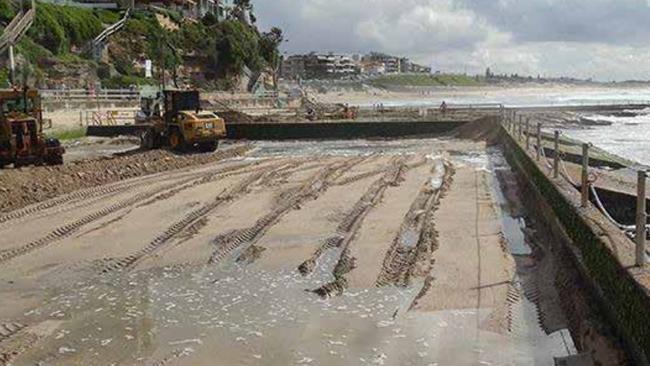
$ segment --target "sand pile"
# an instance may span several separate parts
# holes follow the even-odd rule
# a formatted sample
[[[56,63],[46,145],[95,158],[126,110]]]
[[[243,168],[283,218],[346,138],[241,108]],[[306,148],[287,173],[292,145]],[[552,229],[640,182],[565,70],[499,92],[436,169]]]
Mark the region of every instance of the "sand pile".
[[[212,154],[178,155],[165,150],[157,150],[140,153],[97,160],[91,160],[81,161],[54,167],[29,167],[18,169],[8,169],[0,171],[0,212],[6,212],[81,189],[94,187],[123,180],[180,168],[205,164],[245,154],[251,148],[246,144],[218,151]]]
[[[476,141],[486,141],[491,144],[496,143],[499,132],[499,126],[498,117],[484,117],[472,122],[467,123],[451,132],[451,137],[462,139],[468,139]]]

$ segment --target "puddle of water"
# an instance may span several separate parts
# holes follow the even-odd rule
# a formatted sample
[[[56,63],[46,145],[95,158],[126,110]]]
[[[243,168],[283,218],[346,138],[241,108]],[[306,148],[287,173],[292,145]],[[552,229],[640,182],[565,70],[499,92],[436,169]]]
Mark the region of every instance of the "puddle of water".
[[[497,213],[501,220],[502,231],[509,248],[510,253],[514,255],[531,255],[532,251],[531,247],[526,241],[524,231],[526,227],[525,220],[521,217],[514,216],[510,209],[507,199],[496,176],[497,171],[511,170],[500,151],[496,150],[489,150],[488,169],[494,174],[490,174],[491,188],[491,192],[497,208]]]
[[[500,151],[496,149],[489,148],[487,153],[483,152],[471,152],[467,154],[456,153],[452,155],[455,164],[465,166],[472,166],[477,170],[489,172],[489,177],[491,193],[492,198],[496,204],[497,214],[500,219],[501,228],[510,253],[514,255],[528,255],[532,254],[532,250],[526,241],[524,232],[525,226],[525,220],[512,214],[506,198],[499,182],[496,177],[496,172],[500,170],[511,170]]]
[[[432,189],[436,190],[440,190],[444,182],[443,181],[445,170],[444,164],[441,159],[436,159],[434,162],[433,175],[430,180],[430,184]]]
[[[545,291],[545,295],[541,295],[535,276],[550,276],[551,273],[531,272],[537,264],[531,245],[527,241],[525,233],[526,227],[526,222],[524,218],[513,213],[509,200],[522,199],[517,195],[507,197],[504,193],[503,183],[497,178],[497,174],[502,174],[504,180],[514,179],[514,174],[499,149],[488,149],[488,155],[490,174],[492,196],[497,208],[497,212],[501,219],[502,232],[510,253],[515,257],[517,268],[513,284],[522,295],[519,302],[512,304],[512,322],[513,332],[518,336],[523,336],[539,349],[552,350],[555,356],[577,355],[578,353],[568,328],[560,329],[550,334],[546,333],[542,327],[542,316],[540,307],[535,301],[557,302],[558,298],[550,299],[541,299],[542,296],[558,296],[552,292]],[[544,357],[535,351],[531,351],[539,357]],[[524,287],[528,287],[528,294]]]

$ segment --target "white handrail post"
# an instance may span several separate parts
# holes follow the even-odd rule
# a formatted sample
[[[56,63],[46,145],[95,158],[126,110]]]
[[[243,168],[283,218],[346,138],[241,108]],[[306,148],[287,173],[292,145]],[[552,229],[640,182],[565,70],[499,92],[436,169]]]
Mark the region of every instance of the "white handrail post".
[[[589,169],[589,144],[584,143],[582,147],[582,175],[581,198],[582,198],[581,205],[584,209],[587,207],[589,200],[589,183],[588,179]]]
[[[542,138],[541,133],[542,127],[541,129],[542,124],[538,122],[537,127],[537,141],[536,160],[539,161],[540,161],[541,155],[541,149],[543,149],[542,142]]]
[[[526,150],[529,150],[530,148],[530,135],[529,130],[530,118],[526,118],[525,127],[526,148]]]
[[[646,233],[647,216],[646,211],[646,178],[647,176],[645,171],[638,171],[637,198],[636,225],[636,248],[635,252],[636,264],[638,266],[645,266],[645,255]]]
[[[553,174],[553,178],[558,178],[559,176],[559,160],[560,156],[559,145],[559,131],[556,130],[554,133],[554,153]]]

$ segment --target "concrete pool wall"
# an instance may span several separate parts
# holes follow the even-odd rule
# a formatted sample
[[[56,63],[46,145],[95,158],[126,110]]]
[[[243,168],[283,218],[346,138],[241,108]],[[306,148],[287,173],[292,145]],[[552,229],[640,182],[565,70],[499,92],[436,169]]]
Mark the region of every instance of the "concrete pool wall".
[[[585,209],[580,208],[580,193],[563,179],[552,179],[543,165],[536,162],[520,143],[504,129],[500,126],[500,141],[504,148],[505,157],[520,176],[527,189],[534,197],[529,200],[538,210],[537,214],[552,231],[553,236],[565,246],[582,278],[598,301],[598,306],[624,343],[630,355],[634,357],[637,364],[647,365],[650,354],[650,297],[648,291],[650,276],[647,268],[634,267],[634,244],[592,205]]]

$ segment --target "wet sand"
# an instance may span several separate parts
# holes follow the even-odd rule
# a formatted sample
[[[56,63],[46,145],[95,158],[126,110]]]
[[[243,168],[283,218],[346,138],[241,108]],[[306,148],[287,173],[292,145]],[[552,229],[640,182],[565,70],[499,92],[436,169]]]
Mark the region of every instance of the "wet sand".
[[[88,191],[60,204],[17,219],[0,220],[0,261],[0,293],[4,294],[0,312],[0,344],[0,363],[10,361],[16,365],[237,365],[422,365],[531,364],[553,365],[553,358],[577,353],[561,311],[540,313],[559,296],[551,291],[531,291],[523,271],[535,262],[529,251],[521,212],[508,212],[506,199],[519,199],[503,193],[495,172],[508,167],[498,153],[479,142],[451,140],[407,140],[258,143],[246,157],[135,179],[113,192]],[[553,319],[553,332],[540,319]]]

